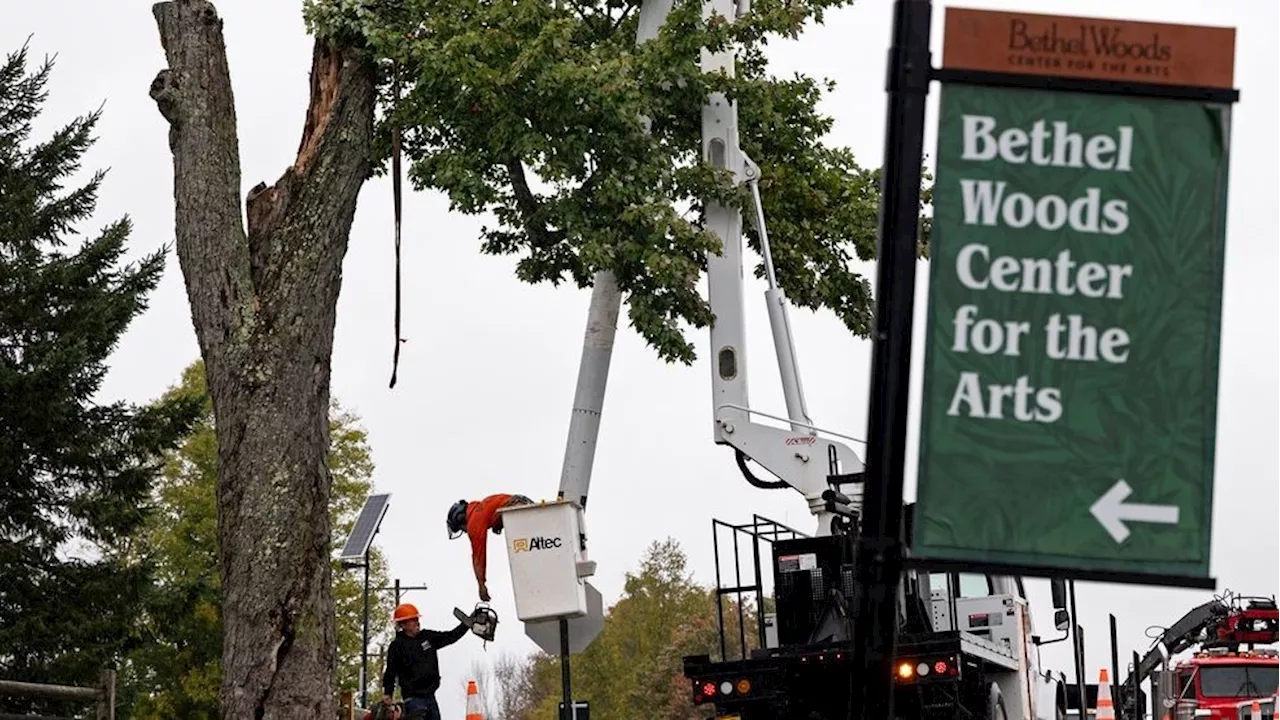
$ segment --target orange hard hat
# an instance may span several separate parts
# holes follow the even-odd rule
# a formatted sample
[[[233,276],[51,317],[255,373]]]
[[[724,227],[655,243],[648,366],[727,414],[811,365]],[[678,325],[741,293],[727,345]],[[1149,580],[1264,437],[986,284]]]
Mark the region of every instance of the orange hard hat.
[[[412,604],[405,603],[397,606],[394,611],[393,620],[396,624],[402,622],[420,617],[417,607]]]

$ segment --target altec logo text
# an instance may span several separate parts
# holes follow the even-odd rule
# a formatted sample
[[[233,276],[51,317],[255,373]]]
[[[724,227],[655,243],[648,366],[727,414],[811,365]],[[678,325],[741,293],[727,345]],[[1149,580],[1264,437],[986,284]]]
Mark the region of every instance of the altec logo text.
[[[513,540],[513,552],[524,552],[557,548],[562,547],[562,540],[558,537],[535,537],[531,538],[522,538]]]

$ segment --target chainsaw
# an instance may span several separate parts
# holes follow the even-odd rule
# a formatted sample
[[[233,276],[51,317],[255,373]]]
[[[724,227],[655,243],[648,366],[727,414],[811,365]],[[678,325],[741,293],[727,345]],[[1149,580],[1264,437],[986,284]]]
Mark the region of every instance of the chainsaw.
[[[498,619],[497,613],[484,602],[477,604],[472,613],[468,614],[456,607],[453,612],[454,616],[473,633],[483,639],[486,643],[494,640]]]

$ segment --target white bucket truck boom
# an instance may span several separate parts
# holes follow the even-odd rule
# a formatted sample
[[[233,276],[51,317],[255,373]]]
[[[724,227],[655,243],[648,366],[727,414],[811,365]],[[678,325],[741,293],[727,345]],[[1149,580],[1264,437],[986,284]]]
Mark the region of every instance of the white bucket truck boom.
[[[817,535],[828,535],[839,516],[860,510],[862,462],[845,443],[819,436],[818,429],[809,418],[800,378],[785,296],[777,283],[758,185],[760,169],[741,149],[739,142],[737,105],[721,92],[711,93],[702,110],[703,158],[715,167],[731,171],[738,184],[746,183],[751,190],[753,216],[765,269],[765,298],[787,410],[787,419],[752,410],[749,403],[744,310],[743,232],[741,211],[708,199],[705,210],[705,225],[722,240],[722,254],[707,254],[709,302],[715,317],[710,330],[714,442],[732,447],[744,477],[755,486],[770,489],[790,486],[806,498],[810,510],[818,519]],[[718,14],[730,21],[749,12],[750,0],[703,0],[703,18]],[[708,73],[735,74],[735,52],[729,47],[717,52],[702,50],[702,70]],[[750,458],[779,478],[780,482],[763,482],[753,476],[744,462]],[[788,423],[788,429],[757,423],[752,416],[766,417]],[[840,489],[845,483],[852,485],[848,493]]]
[[[802,494],[818,520],[817,535],[829,535],[841,515],[850,516],[860,506],[862,463],[845,443],[819,436],[806,408],[784,294],[777,284],[758,186],[759,168],[740,150],[736,105],[720,92],[712,93],[702,109],[702,148],[704,158],[716,167],[729,170],[738,183],[747,183],[751,191],[753,215],[766,270],[766,301],[787,411],[787,418],[752,411],[749,402],[745,342],[742,214],[738,209],[708,201],[704,223],[722,241],[722,254],[707,254],[709,302],[715,318],[710,329],[714,442],[732,447],[743,475],[755,486],[770,489],[789,486]],[[549,652],[555,652],[549,619],[573,617],[570,644],[585,646],[598,630],[588,598],[597,594],[586,581],[596,567],[587,557],[584,515],[622,294],[612,273],[604,270],[595,276],[557,501],[553,503],[502,509],[518,617],[526,623],[526,631]],[[572,552],[575,574],[547,573],[539,554],[551,550],[517,545],[536,532],[563,544],[555,546],[567,562]],[[637,44],[657,36],[671,8],[671,0],[645,0],[640,10]],[[703,17],[718,14],[730,20],[749,11],[749,0],[704,0]],[[702,50],[702,71],[735,74],[735,55],[732,49],[713,52]],[[753,460],[780,479],[762,482],[749,471],[745,460]],[[787,429],[757,422],[752,415],[783,421]],[[549,589],[555,577],[575,585],[563,591]],[[841,484],[851,484],[854,490],[841,492]],[[572,513],[558,506],[572,506]]]
[[[603,605],[600,593],[586,580],[595,572],[595,563],[589,560],[586,545],[585,510],[622,296],[615,275],[606,269],[595,276],[557,498],[554,502],[504,508],[499,511],[508,530],[506,543],[518,618],[525,622],[526,634],[550,655],[582,652],[603,628]],[[672,0],[643,0],[638,21],[637,45],[657,36],[671,8]]]
[[[787,411],[787,418],[753,411],[749,404],[745,340],[742,212],[712,201],[706,205],[705,224],[722,241],[722,254],[707,254],[709,302],[715,318],[710,329],[714,442],[732,447],[742,473],[754,486],[770,489],[790,486],[802,494],[818,520],[817,535],[829,535],[839,517],[854,514],[860,504],[862,463],[845,443],[821,436],[807,413],[784,294],[777,284],[758,187],[759,169],[739,148],[736,105],[722,93],[712,93],[702,109],[702,146],[704,158],[718,168],[730,170],[738,183],[747,183],[751,191],[753,216],[765,264],[767,285],[765,296]],[[560,650],[554,619],[570,618],[569,645],[584,648],[600,629],[599,595],[585,579],[594,573],[595,563],[588,559],[584,516],[622,294],[612,273],[604,270],[595,276],[559,490],[556,502],[504,508],[502,512],[518,617],[526,623],[526,631],[548,653]],[[671,8],[671,0],[645,0],[641,7],[637,44],[657,36]],[[717,52],[702,51],[702,71],[735,74],[735,53],[727,49]],[[716,13],[731,20],[749,11],[749,0],[705,0],[703,17]],[[759,481],[746,466],[747,459],[755,461],[780,480]],[[754,415],[787,423],[787,429],[757,422]],[[549,545],[528,545],[532,538],[546,538]],[[852,484],[852,491],[841,492],[841,484]],[[569,583],[565,588],[550,588],[555,583]],[[574,573],[567,572],[571,557]]]

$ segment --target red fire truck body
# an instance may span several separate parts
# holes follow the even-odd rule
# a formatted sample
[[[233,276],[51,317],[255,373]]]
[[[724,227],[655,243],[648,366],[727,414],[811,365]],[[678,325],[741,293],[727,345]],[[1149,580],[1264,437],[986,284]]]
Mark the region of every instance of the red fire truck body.
[[[1217,599],[1194,610],[1162,636],[1139,669],[1140,675],[1150,674],[1153,682],[1152,713],[1154,720],[1249,720],[1252,715],[1252,701],[1258,701],[1263,718],[1271,720],[1275,708],[1280,662],[1276,648],[1256,648],[1259,644],[1274,644],[1280,640],[1277,624],[1280,618],[1274,598],[1251,598],[1247,607],[1241,607],[1241,599],[1228,603]],[[1199,646],[1192,656],[1173,662],[1170,655]],[[1156,669],[1157,661],[1165,669]]]
[[[1238,720],[1240,706],[1250,709],[1250,701],[1258,700],[1267,720],[1271,719],[1271,711],[1277,689],[1277,678],[1280,671],[1276,649],[1230,652],[1223,648],[1215,648],[1197,653],[1172,667],[1172,687],[1176,695],[1173,718],[1211,718],[1217,720]]]

